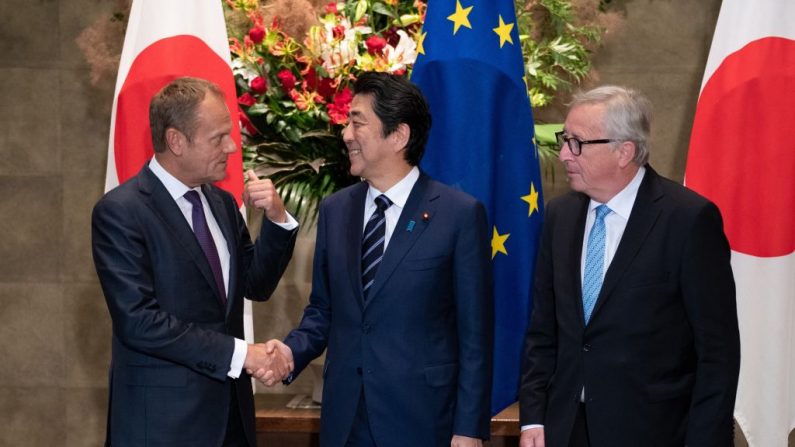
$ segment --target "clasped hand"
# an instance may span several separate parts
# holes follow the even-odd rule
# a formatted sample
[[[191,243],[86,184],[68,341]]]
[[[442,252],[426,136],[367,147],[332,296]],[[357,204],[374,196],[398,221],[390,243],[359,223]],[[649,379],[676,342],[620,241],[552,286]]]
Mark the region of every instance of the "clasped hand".
[[[251,344],[248,347],[248,351],[244,363],[244,367],[249,374],[263,384],[270,387],[283,380],[293,371],[294,367],[293,357],[290,348],[279,340],[274,339],[265,343]]]

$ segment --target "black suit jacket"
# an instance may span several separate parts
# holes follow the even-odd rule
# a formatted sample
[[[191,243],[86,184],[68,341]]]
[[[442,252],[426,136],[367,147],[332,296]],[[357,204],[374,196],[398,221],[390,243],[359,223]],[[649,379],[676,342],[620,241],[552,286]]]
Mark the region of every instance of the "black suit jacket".
[[[328,346],[325,366],[320,438],[322,446],[344,446],[353,423],[360,394],[364,390],[373,438],[380,447],[422,447],[449,446],[453,433],[482,438],[489,438],[489,409],[492,367],[493,314],[488,231],[484,207],[472,197],[435,181],[422,173],[410,193],[384,254],[366,303],[363,299],[361,279],[361,245],[367,184],[362,182],[327,197],[320,208],[314,264],[312,293],[301,323],[285,340],[294,354],[296,375]]]
[[[265,301],[274,290],[292,254],[296,231],[286,231],[265,219],[256,246],[252,243],[233,196],[212,185],[203,185],[202,190],[222,231],[230,253],[228,300],[226,308],[221,307],[211,269],[187,221],[166,189],[147,166],[138,175],[106,194],[95,206],[92,217],[92,241],[94,260],[113,323],[112,353],[107,441],[112,446],[219,446],[224,439],[233,386],[236,393],[240,412],[246,438],[255,446],[254,413],[250,377],[244,373],[236,381],[227,377],[236,338],[243,338],[243,297]]]
[[[575,191],[548,203],[535,281],[534,308],[526,340],[520,391],[520,418],[522,424],[544,424],[547,446],[567,446],[583,386],[585,390],[589,437],[593,446],[732,446],[732,417],[739,371],[739,338],[733,277],[730,265],[730,251],[718,209],[712,203],[680,185],[663,178],[648,166],[623,235],[609,268],[589,324],[584,326],[581,287],[581,255],[589,197]]]

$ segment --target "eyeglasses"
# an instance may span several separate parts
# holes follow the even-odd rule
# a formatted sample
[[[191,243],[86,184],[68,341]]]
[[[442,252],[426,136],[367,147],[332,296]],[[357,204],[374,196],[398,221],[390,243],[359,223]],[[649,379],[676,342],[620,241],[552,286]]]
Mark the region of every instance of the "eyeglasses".
[[[561,131],[555,133],[556,140],[561,150],[565,144],[569,144],[569,148],[573,155],[578,156],[581,154],[583,145],[590,144],[600,144],[623,141],[622,140],[612,139],[581,140],[575,137],[568,135],[565,132]]]

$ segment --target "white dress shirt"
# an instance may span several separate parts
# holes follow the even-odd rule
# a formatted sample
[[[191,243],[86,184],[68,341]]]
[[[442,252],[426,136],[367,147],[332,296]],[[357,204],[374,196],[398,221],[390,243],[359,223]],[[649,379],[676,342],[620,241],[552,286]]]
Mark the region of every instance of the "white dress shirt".
[[[604,266],[602,272],[602,280],[616,252],[625,229],[641,183],[646,171],[645,167],[640,167],[637,173],[627,186],[606,203],[611,212],[604,217],[606,232]],[[585,225],[581,258],[581,284],[584,279],[585,262],[587,246],[590,233],[595,221],[595,209],[602,204],[591,199],[590,201]]]
[[[646,171],[645,167],[641,167],[628,185],[606,203],[611,212],[605,216],[606,237],[605,246],[604,267],[602,271],[602,280],[615,254],[626,227],[629,218],[641,183]],[[586,251],[590,232],[595,222],[595,209],[602,204],[591,199],[589,205],[585,224],[581,260],[581,284],[584,278]],[[521,426],[521,431],[542,427],[542,424],[530,424]],[[585,398],[585,388],[581,392],[581,403]]]
[[[387,191],[383,193],[371,185],[369,187],[366,199],[363,220],[363,231],[366,226],[367,222],[376,210],[375,198],[382,194],[386,195],[393,204],[385,210],[385,229],[384,252],[387,247],[398,221],[401,213],[416,182],[420,174],[419,170],[415,165],[405,177]]]
[[[200,187],[189,188],[163,168],[154,156],[149,163],[149,168],[165,187],[180,209],[189,226],[193,229],[192,214],[192,205],[183,195],[190,190],[197,191],[202,202],[206,221],[216,247],[221,265],[225,292],[228,297],[228,292],[230,261],[230,254],[226,240],[210,208],[209,204]],[[236,378],[240,376],[247,352],[247,343],[243,340],[235,338],[235,346],[228,373],[229,377]],[[273,222],[286,230],[291,230],[297,227],[299,223],[287,212],[288,221],[284,223]]]

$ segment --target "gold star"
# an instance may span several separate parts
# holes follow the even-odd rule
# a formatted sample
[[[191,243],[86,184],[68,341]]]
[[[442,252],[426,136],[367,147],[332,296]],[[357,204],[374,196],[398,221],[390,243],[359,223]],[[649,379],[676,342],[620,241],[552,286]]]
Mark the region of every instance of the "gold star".
[[[493,237],[491,242],[492,250],[492,260],[498,252],[508,255],[505,245],[506,240],[508,239],[510,235],[509,233],[502,235],[499,234],[495,225],[493,231]]]
[[[470,6],[466,8],[463,8],[459,0],[456,0],[456,9],[455,13],[446,18],[454,23],[454,29],[453,34],[455,35],[461,26],[464,26],[468,28],[473,29],[469,21],[468,16],[474,6]]]
[[[493,30],[500,38],[500,47],[501,49],[506,41],[513,44],[512,38],[510,34],[515,24],[511,23],[505,24],[500,14],[499,17],[499,26]]]
[[[531,188],[529,194],[521,197],[521,199],[529,204],[529,208],[528,217],[532,215],[534,211],[538,212],[538,193],[535,189],[534,185],[531,181]]]
[[[424,47],[423,44],[427,34],[427,32],[422,32],[417,34],[417,53],[425,55]]]

